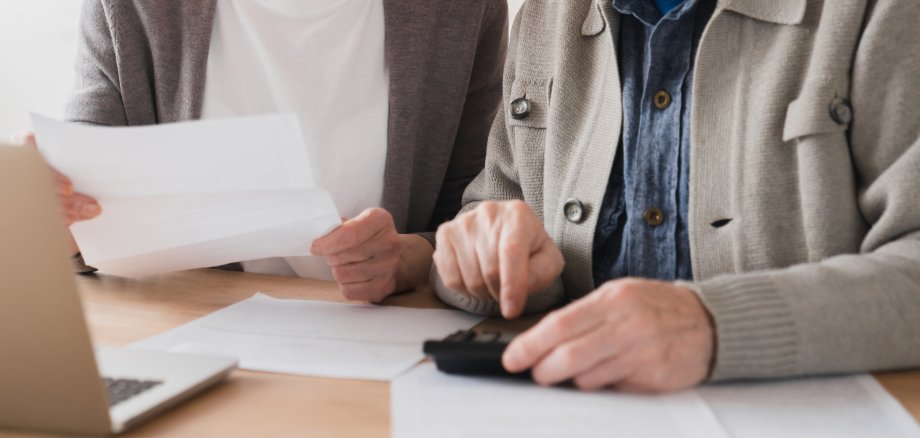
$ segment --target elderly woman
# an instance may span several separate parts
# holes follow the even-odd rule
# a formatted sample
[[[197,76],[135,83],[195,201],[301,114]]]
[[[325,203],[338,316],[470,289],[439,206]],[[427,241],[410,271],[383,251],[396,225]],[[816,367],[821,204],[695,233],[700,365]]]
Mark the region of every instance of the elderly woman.
[[[241,261],[245,271],[336,280],[349,299],[377,301],[396,291],[410,289],[426,281],[431,263],[433,230],[459,210],[462,191],[483,166],[487,134],[499,101],[507,32],[506,0],[467,0],[460,2],[404,0],[160,0],[153,2],[117,0],[88,0],[84,3],[76,85],[65,114],[70,121],[113,126],[131,126],[280,112],[298,113],[306,137],[320,146],[313,172],[318,184],[331,192],[340,212],[351,219],[313,245],[313,257]],[[64,175],[57,175],[60,197],[68,223],[93,218],[103,213],[97,201],[73,191]],[[35,142],[28,133],[19,142]],[[332,155],[356,158],[335,160]]]

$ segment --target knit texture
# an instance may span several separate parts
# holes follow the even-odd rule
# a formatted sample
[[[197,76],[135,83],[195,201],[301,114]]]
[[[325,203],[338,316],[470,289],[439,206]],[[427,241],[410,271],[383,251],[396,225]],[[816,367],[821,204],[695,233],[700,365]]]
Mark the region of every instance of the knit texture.
[[[920,365],[920,86],[920,51],[911,45],[920,40],[920,2],[913,0],[720,0],[699,46],[693,90],[689,223],[694,282],[689,284],[712,314],[718,338],[712,380],[777,377],[899,368]],[[514,23],[504,86],[504,106],[491,133],[485,169],[465,193],[466,210],[487,199],[524,199],[542,216],[547,230],[565,256],[564,286],[567,299],[577,298],[593,291],[591,242],[622,122],[616,49],[619,21],[608,0],[528,0]],[[511,100],[527,96],[541,112],[519,121],[506,117]],[[580,199],[587,209],[587,220],[578,224],[567,222],[562,207],[568,198]],[[841,98],[852,108],[852,120],[834,116]],[[441,288],[436,292],[444,297],[457,293]],[[490,308],[479,303],[467,303],[480,309]]]

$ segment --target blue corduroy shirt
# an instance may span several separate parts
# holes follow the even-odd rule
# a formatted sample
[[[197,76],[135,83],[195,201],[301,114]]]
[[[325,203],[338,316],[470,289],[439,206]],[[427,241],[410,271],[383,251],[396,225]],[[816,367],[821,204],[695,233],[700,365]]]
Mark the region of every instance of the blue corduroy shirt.
[[[630,276],[665,280],[692,279],[688,229],[690,126],[693,71],[696,48],[714,9],[715,0],[612,0],[614,8],[622,15],[618,46],[618,54],[623,100],[623,126],[617,154],[601,209],[594,240],[593,263],[595,285],[599,286],[607,280]]]

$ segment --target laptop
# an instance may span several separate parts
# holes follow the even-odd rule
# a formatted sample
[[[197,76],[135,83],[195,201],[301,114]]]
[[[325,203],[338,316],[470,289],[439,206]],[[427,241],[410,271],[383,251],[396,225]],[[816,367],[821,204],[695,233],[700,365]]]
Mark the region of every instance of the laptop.
[[[236,367],[236,359],[127,349],[93,349],[84,317],[69,258],[67,242],[53,190],[50,172],[34,147],[0,146],[0,313],[0,430],[5,429],[99,435],[122,432],[222,380]]]

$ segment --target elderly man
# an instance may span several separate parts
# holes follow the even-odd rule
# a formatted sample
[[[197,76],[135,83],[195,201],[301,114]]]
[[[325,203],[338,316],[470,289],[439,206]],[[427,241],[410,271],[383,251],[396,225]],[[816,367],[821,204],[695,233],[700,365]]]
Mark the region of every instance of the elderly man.
[[[535,380],[549,385],[571,379],[584,390],[606,387],[644,391],[673,391],[710,381],[888,369],[920,365],[920,87],[915,86],[920,74],[920,3],[913,0],[579,0],[575,1],[529,0],[515,22],[504,82],[504,104],[491,133],[485,169],[466,191],[464,214],[438,230],[436,291],[446,302],[477,313],[500,313],[509,318],[573,301],[516,339],[505,353],[504,364],[511,372],[532,368]]]

